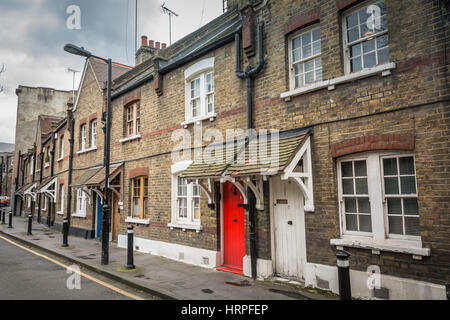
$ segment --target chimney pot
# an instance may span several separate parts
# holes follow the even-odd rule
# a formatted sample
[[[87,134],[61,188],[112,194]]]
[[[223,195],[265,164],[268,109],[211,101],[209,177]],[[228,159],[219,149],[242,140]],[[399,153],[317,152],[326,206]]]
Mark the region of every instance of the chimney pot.
[[[166,43],[162,43],[162,49],[166,49],[167,45]]]
[[[149,42],[149,46],[153,48],[154,48],[154,40],[150,40]]]
[[[156,48],[159,49],[160,49],[160,42],[156,42]]]
[[[142,44],[140,45],[144,46],[147,46],[147,38],[148,40],[147,36],[142,36],[141,38]]]

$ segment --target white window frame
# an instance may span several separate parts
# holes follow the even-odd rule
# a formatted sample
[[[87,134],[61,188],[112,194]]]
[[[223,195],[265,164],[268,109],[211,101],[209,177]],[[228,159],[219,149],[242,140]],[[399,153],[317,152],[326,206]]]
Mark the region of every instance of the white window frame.
[[[389,222],[388,207],[387,198],[418,198],[417,174],[415,157],[411,154],[404,154],[398,155],[388,155],[380,157],[381,175],[382,179],[384,179],[384,167],[382,163],[383,159],[396,158],[397,160],[397,175],[399,182],[398,188],[401,189],[401,184],[400,179],[401,175],[399,169],[399,158],[406,157],[413,157],[414,163],[414,170],[415,184],[416,194],[406,194],[390,195],[386,195],[385,191],[385,187],[384,180],[382,180],[383,204],[384,213],[385,219],[385,229],[387,234],[389,238],[396,239],[403,239],[415,241],[420,241],[421,237],[420,236],[406,235],[393,234],[389,233]],[[405,228],[404,219],[403,220],[403,229]],[[420,222],[420,214],[417,216]],[[404,218],[404,214],[402,213],[402,218]],[[403,212],[403,203],[402,205],[402,210]],[[408,176],[413,176],[411,175],[405,175]]]
[[[182,173],[193,161],[185,161],[174,164],[172,167],[172,206],[171,223],[167,224],[171,228],[192,229],[198,232],[202,231],[201,218],[201,208],[199,219],[194,219],[193,200],[193,183],[188,184],[187,189],[187,218],[179,218],[178,205],[178,178]],[[201,207],[201,190],[200,193],[200,209]],[[199,191],[201,188],[199,185]]]
[[[61,214],[64,212],[64,192],[65,194],[64,188],[64,184],[60,184],[59,187],[58,192],[59,190],[60,207],[60,211],[59,209],[58,213]]]
[[[319,28],[320,36],[319,40],[321,44],[321,36],[322,34],[320,28],[320,24],[315,24],[313,25],[302,29],[294,33],[288,37],[288,45],[289,67],[289,84],[290,90],[293,90],[313,85],[314,83],[322,81],[323,77],[323,63],[322,68],[321,79],[317,80],[317,79],[313,82],[308,84],[304,83],[297,87],[295,85],[295,74],[293,56],[293,40],[307,33],[309,33]],[[321,46],[321,50],[319,54],[313,55],[313,53],[310,57],[303,59],[298,60],[295,64],[302,64],[304,65],[307,61],[314,60],[317,58],[322,57],[322,44]]]
[[[185,122],[181,123],[183,125],[207,119],[212,119],[216,117],[214,101],[212,110],[208,112],[208,103],[207,101],[208,97],[212,95],[214,100],[215,89],[214,76],[214,56],[200,61],[188,68],[185,72]],[[199,106],[198,115],[194,117],[192,115],[191,100],[191,83],[199,78],[199,84],[200,88],[199,97],[200,102]],[[213,77],[213,91],[207,91],[206,76],[212,73]]]
[[[76,215],[79,216],[86,216],[86,194],[83,190],[79,189],[76,189],[77,194],[76,197]],[[81,203],[80,201],[81,199]]]
[[[357,155],[349,155],[338,159],[337,164],[338,197],[339,207],[340,233],[342,239],[361,241],[363,243],[373,242],[381,244],[394,245],[399,245],[415,247],[422,247],[421,236],[403,236],[399,235],[393,236],[388,234],[387,205],[384,201],[384,187],[382,163],[383,158],[415,156],[409,152],[365,152]],[[372,233],[351,231],[346,231],[344,206],[342,202],[343,198],[341,162],[356,161],[359,160],[367,160],[367,166],[368,188],[370,206],[371,210]],[[417,190],[417,174],[416,176],[416,192]]]
[[[87,142],[87,126],[86,124],[82,124],[80,128],[81,139],[80,144],[81,142],[80,151],[82,151],[86,150]]]
[[[34,154],[31,158],[30,165],[30,175],[32,175],[34,171]]]
[[[59,143],[60,149],[60,158],[58,159],[63,159],[64,157],[64,136],[61,136],[60,139],[60,145]]]
[[[91,143],[90,147],[92,148],[94,148],[98,145],[96,143],[97,141],[97,121],[96,119],[92,121],[91,122]]]
[[[126,121],[125,125],[126,129],[126,138],[130,138],[135,137],[139,135],[141,130],[141,112],[142,114],[141,106],[142,108],[140,101],[138,101],[130,104],[125,107],[126,116]],[[130,134],[128,131],[128,109],[133,108],[132,120],[131,120],[133,128],[133,132]],[[139,119],[139,129],[137,124]],[[139,108],[139,118],[138,115],[138,106]]]
[[[351,61],[350,46],[359,43],[361,43],[368,39],[372,37],[376,38],[377,37],[387,34],[389,35],[389,29],[370,35],[352,42],[353,43],[348,43],[347,22],[347,17],[353,14],[353,13],[371,5],[381,1],[382,0],[369,0],[357,5],[346,11],[342,15],[342,33],[344,56],[344,62],[345,74],[349,74],[352,73],[351,68]],[[362,69],[353,72],[359,72],[376,67],[382,64],[376,64],[372,67],[364,68],[363,58],[361,52],[361,63]],[[390,52],[389,42],[387,46]],[[378,57],[376,53],[376,58],[378,61]],[[385,62],[389,64],[389,61]],[[376,46],[376,40],[375,43]]]

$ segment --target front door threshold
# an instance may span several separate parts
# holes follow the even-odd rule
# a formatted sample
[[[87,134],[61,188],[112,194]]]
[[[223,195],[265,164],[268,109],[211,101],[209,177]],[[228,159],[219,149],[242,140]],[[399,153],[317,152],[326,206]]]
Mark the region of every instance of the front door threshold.
[[[232,273],[240,275],[243,275],[243,270],[228,266],[222,266],[217,268],[216,269],[216,270],[226,272]]]

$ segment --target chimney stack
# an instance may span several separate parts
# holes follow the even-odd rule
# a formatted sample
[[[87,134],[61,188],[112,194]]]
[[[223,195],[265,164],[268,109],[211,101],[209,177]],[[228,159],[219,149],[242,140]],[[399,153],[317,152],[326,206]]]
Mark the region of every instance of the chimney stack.
[[[141,46],[137,52],[136,55],[136,65],[137,65],[147,60],[151,59],[157,54],[159,50],[168,48],[166,43],[157,42],[153,40],[148,40],[148,36],[142,36],[141,39]]]

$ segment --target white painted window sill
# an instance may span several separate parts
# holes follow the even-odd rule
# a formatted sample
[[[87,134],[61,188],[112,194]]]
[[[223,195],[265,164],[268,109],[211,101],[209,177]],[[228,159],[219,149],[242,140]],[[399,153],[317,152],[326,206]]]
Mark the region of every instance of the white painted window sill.
[[[139,219],[135,218],[127,217],[125,221],[127,223],[132,223],[136,224],[149,225],[150,223],[150,219]]]
[[[216,113],[213,113],[206,115],[192,119],[187,120],[181,123],[181,125],[185,128],[187,128],[190,124],[194,124],[194,123],[198,125],[199,124],[203,121],[208,119],[212,122],[214,121],[217,116],[217,114]]]
[[[62,215],[60,216],[64,215],[64,212],[63,212],[59,211],[61,212],[56,212],[57,215]]]
[[[339,247],[350,247],[355,248],[368,249],[372,250],[372,254],[377,254],[379,255],[381,251],[384,251],[400,253],[404,253],[413,255],[413,258],[420,260],[424,256],[430,256],[430,248],[423,248],[420,241],[400,240],[388,239],[382,242],[378,242],[367,239],[363,240],[355,239],[348,239],[342,238],[340,239],[331,239],[329,244]]]
[[[75,213],[71,215],[71,217],[82,218],[86,218],[86,214],[84,213]]]
[[[88,153],[92,151],[98,150],[97,149],[97,147],[93,147],[88,149],[78,151],[77,154],[78,155]]]
[[[48,163],[47,162],[44,166],[45,169],[49,167],[51,165]]]
[[[331,91],[334,90],[336,85],[345,83],[357,80],[379,74],[383,76],[387,76],[391,74],[391,70],[396,69],[396,64],[391,62],[373,67],[361,70],[362,71],[355,72],[339,77],[314,83],[310,85],[299,88],[289,91],[281,93],[279,97],[286,101],[290,101],[292,97],[304,94],[318,90],[326,88]]]
[[[198,233],[199,233],[203,230],[203,226],[199,224],[180,223],[176,222],[174,223],[168,223],[168,227],[172,230],[177,229],[182,229],[182,231],[190,230],[194,230]]]
[[[129,142],[135,140],[141,139],[141,135],[139,134],[137,135],[132,136],[119,140],[120,143],[124,143]]]
[[[64,158],[62,157],[58,159],[55,161],[60,162],[64,160]]]

